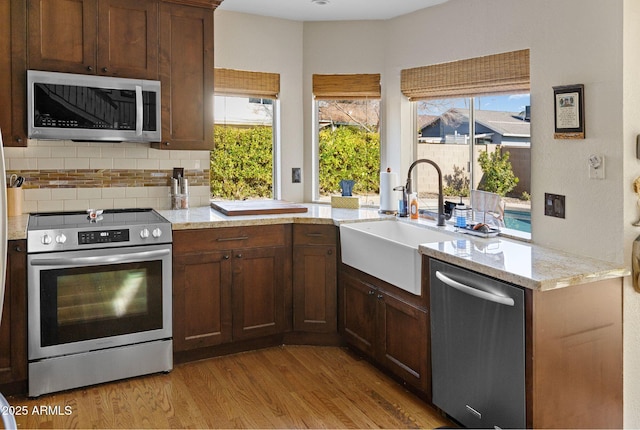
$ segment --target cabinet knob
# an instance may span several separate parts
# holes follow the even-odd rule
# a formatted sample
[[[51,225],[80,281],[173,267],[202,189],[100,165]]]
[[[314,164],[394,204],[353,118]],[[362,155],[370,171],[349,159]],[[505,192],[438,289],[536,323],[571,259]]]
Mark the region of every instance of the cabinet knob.
[[[228,255],[224,255],[223,258],[225,260],[227,260],[231,257]]]
[[[242,254],[240,253],[235,256],[238,258],[242,258]]]
[[[332,255],[333,253],[332,249],[329,249],[327,252],[328,255]]]
[[[369,292],[368,290],[368,295],[374,295],[375,293],[375,291],[371,290]]]
[[[93,72],[93,66],[87,66],[87,70],[90,72]]]
[[[16,137],[15,139],[17,143],[22,143],[22,138],[20,137]]]
[[[108,72],[108,68],[107,67],[103,67],[102,70],[103,73],[107,73]]]
[[[377,297],[379,299],[383,299],[383,295],[382,294],[378,294]]]
[[[15,246],[14,249],[17,252],[23,252],[23,248],[20,246]]]
[[[164,143],[165,146],[170,146],[170,142],[166,141]]]

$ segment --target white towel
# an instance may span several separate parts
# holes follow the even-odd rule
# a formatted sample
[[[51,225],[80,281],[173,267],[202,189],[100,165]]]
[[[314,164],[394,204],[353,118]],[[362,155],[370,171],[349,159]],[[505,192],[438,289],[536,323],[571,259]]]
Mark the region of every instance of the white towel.
[[[474,218],[476,221],[500,227],[504,227],[504,212],[505,204],[501,197],[498,194],[479,190],[471,190],[471,205],[474,212]]]

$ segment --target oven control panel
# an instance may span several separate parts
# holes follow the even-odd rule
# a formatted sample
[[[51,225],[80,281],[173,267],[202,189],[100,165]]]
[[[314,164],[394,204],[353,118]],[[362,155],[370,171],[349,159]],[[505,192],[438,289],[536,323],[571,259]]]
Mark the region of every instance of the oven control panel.
[[[83,231],[78,232],[78,245],[98,244],[121,242],[129,242],[129,229],[118,229],[116,230]]]
[[[146,224],[129,227],[118,227],[98,229],[94,228],[70,230],[51,229],[27,232],[27,249],[28,253],[43,252],[68,251],[82,249],[105,248],[123,246],[135,246],[148,245],[172,242],[171,225],[151,224]]]

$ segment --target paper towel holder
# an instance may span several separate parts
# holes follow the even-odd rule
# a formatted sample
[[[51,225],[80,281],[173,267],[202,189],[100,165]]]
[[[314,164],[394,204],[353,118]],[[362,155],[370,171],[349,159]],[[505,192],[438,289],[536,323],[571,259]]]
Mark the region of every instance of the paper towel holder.
[[[383,173],[381,173],[380,194],[380,202],[379,213],[386,215],[395,215],[398,213],[398,209],[392,207],[388,204],[383,207],[383,201],[388,199],[392,199],[391,195],[387,196],[386,199],[383,198],[383,185],[382,187],[383,182],[382,177]],[[392,190],[396,192],[397,188],[394,184],[398,181],[394,181],[396,182],[391,184]],[[386,171],[387,175],[391,173],[391,168],[387,167]]]

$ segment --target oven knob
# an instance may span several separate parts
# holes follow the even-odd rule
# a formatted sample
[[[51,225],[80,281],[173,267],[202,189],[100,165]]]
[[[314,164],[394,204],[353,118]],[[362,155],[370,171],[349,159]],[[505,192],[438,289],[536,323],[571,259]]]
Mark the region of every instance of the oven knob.
[[[51,244],[52,242],[52,237],[46,233],[42,236],[41,240],[42,244],[47,245]]]
[[[56,238],[56,243],[60,244],[64,244],[66,242],[67,238],[65,235],[61,233],[62,234],[57,235]]]
[[[148,238],[150,233],[149,234],[149,230],[146,228],[145,228],[140,231],[140,237],[144,239]]]
[[[162,234],[162,230],[161,232],[160,228],[155,228],[152,232],[152,234],[154,238],[159,238]]]

